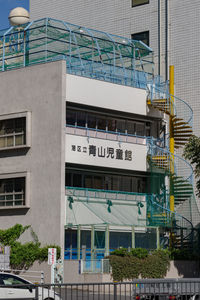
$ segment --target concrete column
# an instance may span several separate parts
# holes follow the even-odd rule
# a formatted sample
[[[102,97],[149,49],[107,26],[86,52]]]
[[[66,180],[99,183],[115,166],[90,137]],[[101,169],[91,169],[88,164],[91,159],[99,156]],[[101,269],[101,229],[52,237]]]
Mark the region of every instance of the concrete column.
[[[160,247],[160,231],[158,226],[156,229],[156,235],[157,245],[157,249],[161,248]]]
[[[135,229],[133,225],[132,228],[132,248],[135,248]]]
[[[78,225],[77,230],[77,259],[80,260],[80,255],[81,241],[81,227],[82,226]]]
[[[109,254],[109,225],[106,225],[105,234],[105,256],[108,256]]]

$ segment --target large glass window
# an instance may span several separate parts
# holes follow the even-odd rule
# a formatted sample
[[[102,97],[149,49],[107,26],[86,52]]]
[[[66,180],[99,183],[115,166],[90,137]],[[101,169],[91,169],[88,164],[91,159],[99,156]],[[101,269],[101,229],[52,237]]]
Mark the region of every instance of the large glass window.
[[[131,247],[131,233],[127,232],[110,232],[110,249],[119,249],[117,248],[122,247],[126,248]]]
[[[21,178],[14,178],[4,179],[0,179],[0,206],[16,206],[21,205],[19,206],[25,205],[25,178],[23,177]]]
[[[101,114],[95,113],[86,112],[79,110],[72,110],[69,108],[66,113],[66,124],[75,126],[91,128],[92,129],[97,129],[125,134],[127,133],[131,135],[148,136],[150,135],[152,131],[152,135],[156,138],[158,137],[158,132],[157,130],[151,130],[152,126],[156,128],[158,127],[158,121],[152,122],[141,121],[137,120],[117,118],[113,118],[109,116],[105,116]]]
[[[149,0],[132,0],[132,7],[139,6],[139,5],[148,4],[149,2]]]
[[[138,176],[134,176],[107,174],[99,173],[91,171],[92,172],[88,171],[73,170],[67,169],[66,172],[66,186],[78,187],[95,189],[112,190],[116,191],[135,192],[145,193],[147,184],[146,183],[147,180],[146,177]]]
[[[0,123],[0,148],[14,147],[17,146],[25,145],[26,143],[26,118],[24,117],[20,118],[11,119],[1,120]]]

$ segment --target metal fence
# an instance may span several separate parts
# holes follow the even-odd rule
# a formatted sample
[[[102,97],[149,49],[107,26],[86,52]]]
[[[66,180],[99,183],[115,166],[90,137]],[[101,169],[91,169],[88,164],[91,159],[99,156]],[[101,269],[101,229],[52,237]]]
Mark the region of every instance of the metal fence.
[[[32,285],[0,285],[0,299],[21,299],[47,300],[51,299],[60,300],[111,300],[152,300],[199,300],[200,292],[200,279],[149,279],[145,280],[135,280],[131,282],[124,282],[120,283],[116,282],[108,283],[84,283],[53,285],[44,284]]]

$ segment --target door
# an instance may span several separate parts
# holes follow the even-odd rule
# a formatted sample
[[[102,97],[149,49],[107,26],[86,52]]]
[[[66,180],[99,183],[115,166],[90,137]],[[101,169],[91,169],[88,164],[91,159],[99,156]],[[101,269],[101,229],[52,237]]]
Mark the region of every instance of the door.
[[[30,285],[30,283],[23,279],[15,275],[2,273],[1,275],[0,273],[0,279],[5,287],[1,289],[4,290],[4,295],[6,299],[12,299],[10,298],[19,299],[24,299],[28,298],[30,299],[35,297],[35,290],[30,288],[30,286],[24,286],[26,285]],[[19,285],[19,287],[16,286]],[[14,287],[12,286],[15,285]]]

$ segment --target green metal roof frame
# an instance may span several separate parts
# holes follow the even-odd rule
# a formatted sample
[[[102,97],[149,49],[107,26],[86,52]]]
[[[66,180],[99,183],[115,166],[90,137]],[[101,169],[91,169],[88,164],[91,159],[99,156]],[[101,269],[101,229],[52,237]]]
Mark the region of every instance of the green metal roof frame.
[[[120,76],[129,77],[133,75],[129,72],[139,71],[144,73],[148,73],[152,76],[154,68],[153,57],[153,50],[142,42],[92,29],[62,21],[49,18],[39,19],[19,27],[12,27],[5,31],[0,31],[0,66],[2,71],[12,68],[29,65],[35,63],[48,61],[60,57],[66,58],[68,72],[69,70],[77,68],[84,73],[97,73],[97,69],[103,74],[112,74]]]

